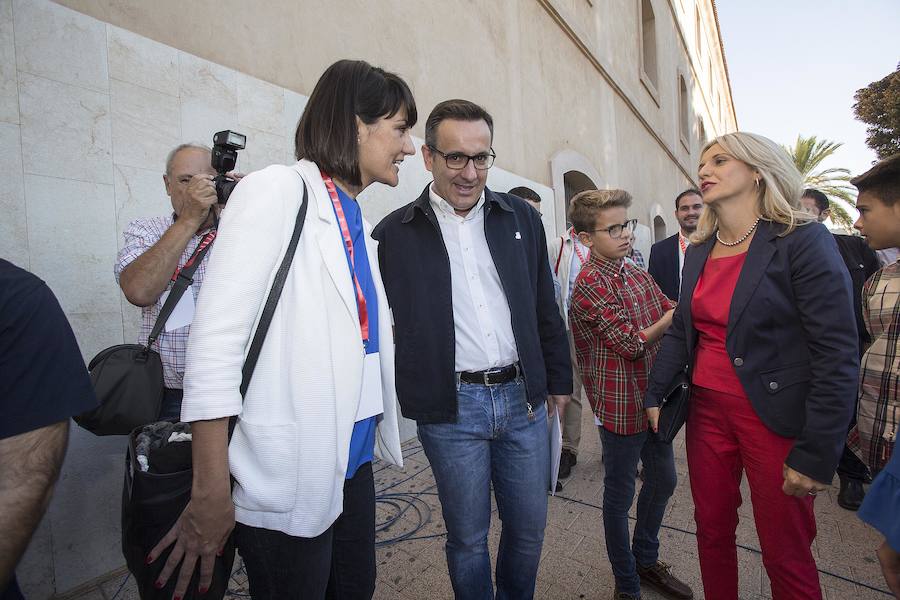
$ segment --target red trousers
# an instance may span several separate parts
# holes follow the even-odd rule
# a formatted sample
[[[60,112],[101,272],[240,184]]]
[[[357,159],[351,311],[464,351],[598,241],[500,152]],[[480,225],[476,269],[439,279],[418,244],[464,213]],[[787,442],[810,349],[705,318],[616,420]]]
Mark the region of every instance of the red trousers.
[[[710,600],[738,600],[738,568],[736,544],[737,510],[742,502],[740,487],[742,472],[746,472],[749,484],[755,524],[761,546],[763,563],[770,580],[773,600],[822,599],[817,568],[810,548],[816,534],[813,496],[798,498],[783,494],[783,465],[794,441],[774,434],[762,423],[747,398],[695,386],[686,431],[686,445],[690,480],[695,509],[698,548],[705,599]]]

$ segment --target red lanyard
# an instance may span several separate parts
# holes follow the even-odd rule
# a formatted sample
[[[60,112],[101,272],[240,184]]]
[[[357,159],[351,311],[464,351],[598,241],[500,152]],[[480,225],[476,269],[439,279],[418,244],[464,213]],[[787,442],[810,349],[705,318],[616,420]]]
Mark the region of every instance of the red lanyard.
[[[686,245],[685,239],[681,233],[679,231],[679,242],[681,253],[684,254],[686,253],[687,243]]]
[[[367,344],[369,337],[369,324],[366,300],[355,272],[355,255],[352,240],[344,213],[338,195],[336,187],[331,177],[327,175],[324,171],[319,171],[327,189],[336,213],[344,243],[350,259],[352,280],[355,286],[362,340]]]
[[[216,236],[217,230],[213,229],[205,235],[193,253],[183,266],[177,267],[170,281],[176,281],[178,276],[182,270],[189,268],[193,264],[197,257],[208,245],[212,243]]]
[[[590,248],[587,249],[588,254],[585,256],[582,252],[579,246],[579,242],[572,227],[570,234],[572,238],[575,251],[580,261],[582,266],[587,262],[590,256]]]

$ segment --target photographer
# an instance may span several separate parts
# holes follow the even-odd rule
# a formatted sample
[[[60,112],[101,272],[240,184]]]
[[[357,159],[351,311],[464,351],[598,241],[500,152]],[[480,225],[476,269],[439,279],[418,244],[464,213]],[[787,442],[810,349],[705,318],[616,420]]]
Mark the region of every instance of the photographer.
[[[217,195],[213,180],[217,172],[212,168],[210,148],[197,144],[181,144],[168,154],[163,180],[174,212],[169,215],[135,220],[130,223],[124,234],[124,244],[118,254],[115,270],[117,281],[129,302],[142,308],[142,320],[138,341],[145,344],[176,274],[182,268],[203,241],[212,242],[214,231],[222,205],[217,203]],[[156,342],[163,366],[165,391],[159,418],[180,418],[180,413],[186,348],[194,302],[204,277],[208,253],[206,253],[193,276],[193,283],[181,299],[175,317],[171,317]],[[173,328],[180,321],[188,320],[184,326]],[[232,174],[233,178],[240,179],[241,175]]]

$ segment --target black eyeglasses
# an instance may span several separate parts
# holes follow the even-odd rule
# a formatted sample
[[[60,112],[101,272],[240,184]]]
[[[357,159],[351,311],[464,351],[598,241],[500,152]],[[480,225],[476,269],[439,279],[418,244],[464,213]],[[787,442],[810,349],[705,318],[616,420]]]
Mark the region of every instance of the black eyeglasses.
[[[630,233],[634,231],[637,223],[637,219],[631,219],[622,224],[615,224],[603,229],[597,229],[588,231],[588,233],[601,232],[606,232],[611,238],[616,239],[621,238],[623,234],[626,230]]]
[[[432,151],[442,156],[446,163],[448,168],[456,170],[463,170],[471,159],[476,170],[486,170],[490,169],[496,156],[493,151],[472,156],[457,152],[445,153],[430,145],[427,147]]]

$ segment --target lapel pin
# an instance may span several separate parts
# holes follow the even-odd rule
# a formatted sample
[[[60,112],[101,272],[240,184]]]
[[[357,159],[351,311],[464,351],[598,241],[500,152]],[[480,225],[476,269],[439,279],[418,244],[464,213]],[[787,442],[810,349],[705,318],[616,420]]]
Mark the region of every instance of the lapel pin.
[[[515,239],[521,239],[521,235],[519,231],[518,230],[515,234]]]

